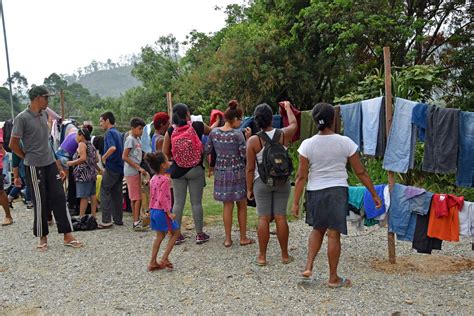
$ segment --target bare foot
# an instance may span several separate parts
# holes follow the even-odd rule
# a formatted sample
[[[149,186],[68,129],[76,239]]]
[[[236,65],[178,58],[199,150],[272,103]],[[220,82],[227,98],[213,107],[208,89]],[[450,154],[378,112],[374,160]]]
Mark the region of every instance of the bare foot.
[[[242,239],[240,241],[240,245],[243,246],[248,246],[246,245],[254,244],[255,242],[255,240],[253,239],[247,238]]]
[[[5,217],[3,220],[1,225],[3,226],[7,226],[12,224],[13,222],[13,218],[11,217]]]
[[[312,270],[306,270],[302,273],[302,277],[306,278],[310,278],[312,275]]]

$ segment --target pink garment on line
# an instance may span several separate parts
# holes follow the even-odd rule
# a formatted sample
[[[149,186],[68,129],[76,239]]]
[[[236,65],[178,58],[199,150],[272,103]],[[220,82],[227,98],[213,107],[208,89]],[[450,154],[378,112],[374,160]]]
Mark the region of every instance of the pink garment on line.
[[[171,181],[169,177],[163,175],[155,174],[152,178],[149,185],[150,187],[150,200],[149,209],[161,209],[167,211],[171,211],[171,198],[170,181]]]

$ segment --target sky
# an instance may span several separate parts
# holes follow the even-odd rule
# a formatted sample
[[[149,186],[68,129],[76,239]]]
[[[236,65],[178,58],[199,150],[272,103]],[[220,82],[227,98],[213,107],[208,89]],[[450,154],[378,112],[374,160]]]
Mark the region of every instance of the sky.
[[[7,36],[11,74],[18,71],[27,78],[29,85],[42,83],[44,79],[54,72],[61,74],[72,74],[77,68],[88,66],[92,60],[106,62],[109,58],[116,62],[121,55],[138,54],[143,46],[154,43],[160,36],[172,34],[180,41],[185,40],[186,35],[194,29],[205,33],[219,31],[225,24],[225,15],[223,10],[215,11],[216,5],[224,9],[227,4],[234,3],[242,4],[242,0],[70,0],[3,0],[3,5]],[[0,85],[7,81],[8,76],[3,33],[1,33],[0,48]]]

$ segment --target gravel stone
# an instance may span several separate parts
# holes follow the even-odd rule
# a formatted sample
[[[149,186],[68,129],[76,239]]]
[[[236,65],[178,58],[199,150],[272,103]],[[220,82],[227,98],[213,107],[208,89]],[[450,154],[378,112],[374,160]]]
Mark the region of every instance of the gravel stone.
[[[133,232],[131,214],[124,213],[124,226],[111,229],[76,233],[76,237],[86,244],[82,249],[65,248],[62,244],[62,237],[53,225],[49,238],[49,249],[43,253],[36,250],[38,240],[32,234],[33,212],[16,201],[13,212],[15,224],[0,228],[0,314],[27,314],[31,315],[54,314],[120,314],[124,315],[168,313],[205,314],[440,314],[472,315],[474,308],[474,257],[469,238],[461,238],[459,243],[443,243],[443,250],[431,256],[414,254],[410,243],[397,241],[396,246],[398,263],[392,267],[383,263],[387,261],[387,228],[371,227],[358,232],[349,225],[349,235],[342,237],[342,254],[338,273],[351,279],[354,285],[350,288],[330,289],[326,286],[328,271],[325,241],[314,265],[314,278],[303,282],[299,276],[303,269],[306,257],[307,238],[311,228],[301,220],[290,222],[289,250],[296,260],[287,266],[280,263],[278,240],[275,235],[271,235],[267,266],[261,267],[254,264],[258,248],[257,244],[242,247],[238,245],[238,230],[233,232],[234,244],[231,248],[223,248],[224,232],[222,226],[206,226],[205,230],[211,237],[210,241],[202,245],[194,244],[194,231],[186,231],[187,241],[183,244],[175,247],[170,258],[176,267],[174,271],[146,272],[154,232]],[[423,262],[435,263],[439,259],[440,264],[453,264],[453,270],[434,270],[418,273],[412,269],[423,267]],[[256,231],[249,231],[249,236],[256,239]]]

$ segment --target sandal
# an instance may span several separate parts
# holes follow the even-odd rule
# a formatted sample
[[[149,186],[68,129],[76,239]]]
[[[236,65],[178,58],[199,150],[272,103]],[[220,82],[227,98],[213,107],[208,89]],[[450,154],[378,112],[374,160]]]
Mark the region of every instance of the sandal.
[[[168,270],[172,270],[174,269],[174,265],[168,260],[164,261],[161,261],[159,264],[163,266],[164,268],[165,266]]]
[[[328,287],[334,289],[344,287],[351,287],[352,284],[350,280],[345,278],[346,277],[341,277],[339,282],[337,283],[328,283]]]
[[[151,272],[163,269],[165,268],[165,266],[158,263],[157,264],[159,265],[155,266],[149,266],[147,267],[147,271]]]
[[[223,244],[226,248],[228,248],[232,246],[233,244],[232,240],[230,243],[226,243],[226,241],[224,241]]]
[[[263,267],[267,265],[267,262],[259,262],[257,257],[256,259],[255,257],[254,264],[260,267]]]
[[[48,245],[47,243],[43,243],[36,246],[37,250],[42,252],[48,250]]]
[[[76,240],[71,240],[70,242],[64,243],[64,246],[69,247],[75,248],[79,248],[83,247],[83,245],[80,241]]]
[[[106,229],[113,228],[113,224],[112,223],[108,224],[106,224],[100,223],[102,224],[98,224],[97,229]]]

